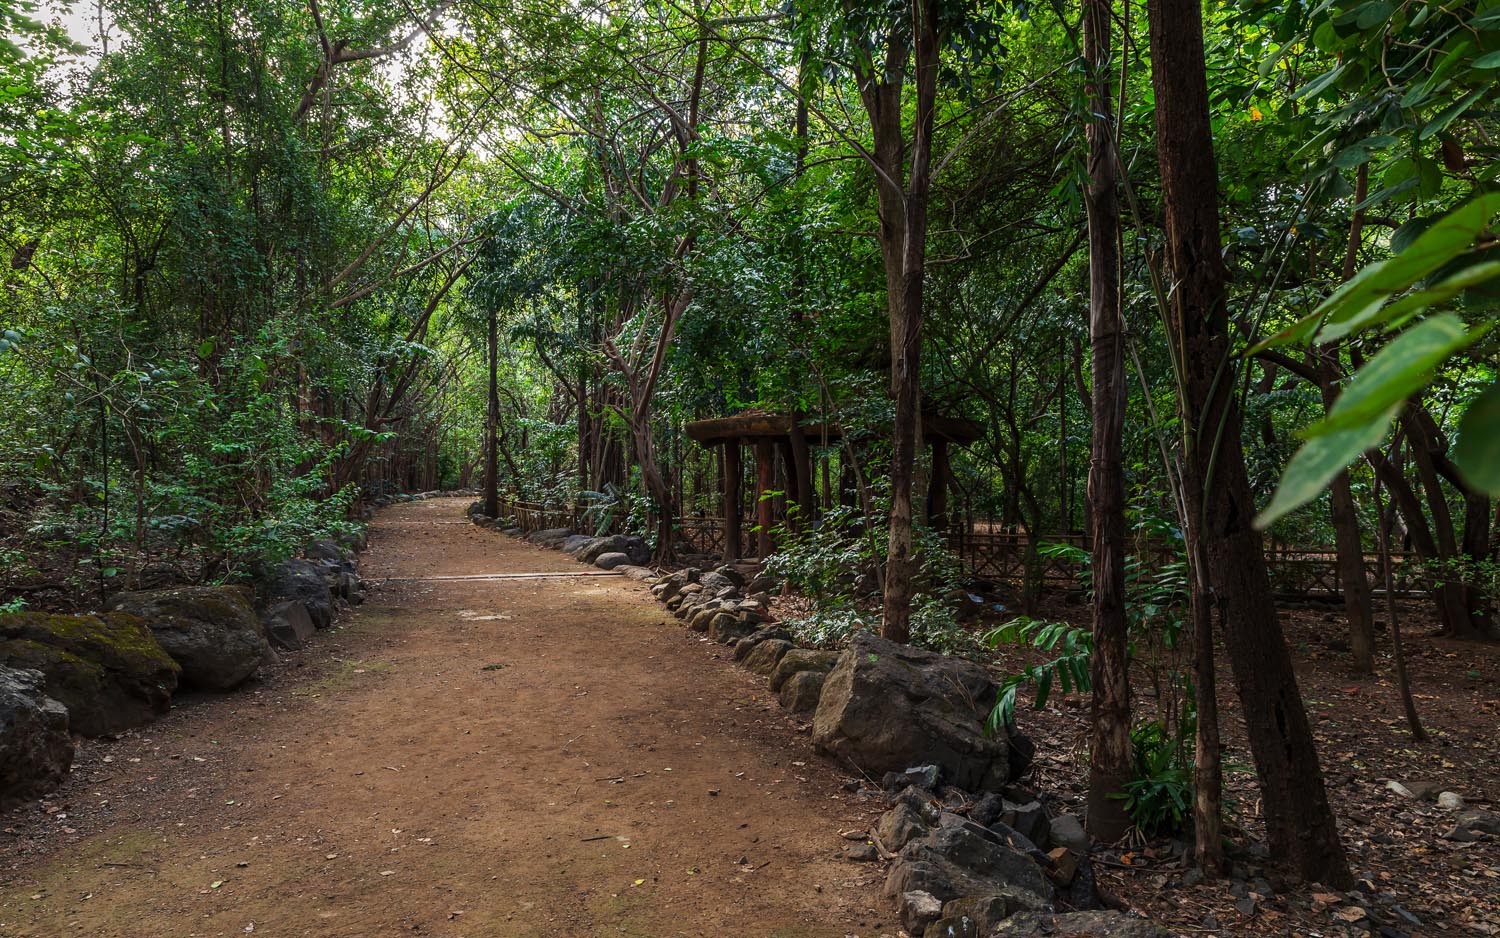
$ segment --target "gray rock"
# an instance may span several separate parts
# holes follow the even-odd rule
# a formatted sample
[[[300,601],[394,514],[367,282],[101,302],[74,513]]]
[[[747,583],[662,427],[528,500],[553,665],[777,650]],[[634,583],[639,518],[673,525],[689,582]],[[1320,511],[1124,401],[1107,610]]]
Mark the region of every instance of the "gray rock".
[[[830,672],[839,658],[839,653],[833,651],[799,648],[792,648],[783,655],[770,675],[769,684],[771,690],[778,691],[794,674],[805,671]]]
[[[781,686],[779,693],[779,701],[783,707],[794,713],[813,712],[817,707],[826,678],[826,673],[817,671],[802,671],[794,674]]]
[[[580,548],[575,555],[580,562],[592,564],[603,554],[615,552],[628,554],[628,538],[624,535],[610,535],[593,539],[590,543]]]
[[[301,603],[293,601],[283,601],[270,606],[262,616],[262,627],[268,639],[275,647],[285,650],[295,650],[306,644],[312,637],[316,630],[306,609]]]
[[[181,667],[164,651],[142,619],[123,613],[110,613],[100,616],[72,616],[25,612],[0,615],[0,666],[41,671],[46,677],[47,694],[67,707],[71,731],[86,736],[110,735],[148,722],[167,711]]]
[[[180,680],[184,684],[201,690],[224,691],[234,688],[253,675],[270,650],[247,591],[241,588],[204,586],[117,594],[109,602],[111,610],[137,616],[144,620],[163,649],[181,666]]]
[[[737,589],[744,587],[746,581],[742,573],[732,566],[726,564],[718,567],[713,571],[716,575],[720,576],[727,580]]]
[[[644,565],[650,562],[651,556],[651,550],[645,539],[639,536],[627,536],[624,551],[630,559],[632,565]]]
[[[717,570],[703,574],[699,582],[705,590],[716,594],[723,590],[728,589],[734,591],[733,595],[738,595],[739,585]]]
[[[277,569],[267,585],[267,600],[269,605],[281,601],[296,601],[303,605],[316,628],[325,629],[331,626],[334,609],[334,596],[318,565],[312,561],[293,558],[284,562]]]
[[[984,933],[980,931],[978,924],[972,919],[965,915],[950,916],[946,915],[926,927],[921,938],[984,938]]]
[[[620,573],[630,579],[642,582],[648,582],[656,579],[656,572],[647,567],[643,567],[632,564],[626,564],[616,568],[616,572]]]
[[[573,536],[574,532],[570,529],[564,528],[538,530],[527,535],[524,539],[536,545],[552,549],[558,549],[566,539]]]
[[[340,546],[331,539],[324,538],[312,541],[303,548],[303,556],[310,560],[331,563],[352,570],[353,566],[351,562],[352,552]]]
[[[1438,794],[1437,799],[1437,804],[1439,808],[1451,811],[1462,811],[1465,807],[1465,803],[1459,794],[1449,791],[1445,791]]]
[[[934,764],[907,768],[903,771],[892,771],[885,774],[882,780],[882,787],[888,791],[900,791],[910,786],[928,789],[936,789],[940,776],[940,768]]]
[[[618,567],[629,565],[630,559],[624,552],[609,552],[599,555],[593,562],[597,568],[605,570],[612,570]]]
[[[918,811],[904,803],[899,803],[879,817],[876,824],[875,834],[882,847],[888,852],[897,853],[910,842],[927,834],[928,828]]]
[[[880,860],[880,853],[874,845],[867,843],[851,845],[844,851],[845,858],[853,862],[874,862]]]
[[[1085,911],[1064,913],[1034,912],[1020,912],[1002,923],[992,934],[992,938],[1039,938],[1057,936],[1072,936],[1092,938],[1170,938],[1170,934],[1159,926],[1147,920],[1112,911]]]
[[[1080,856],[1088,856],[1090,849],[1090,841],[1082,825],[1077,818],[1069,814],[1062,814],[1050,820],[1049,829],[1051,843],[1056,846],[1065,847],[1072,850]]]
[[[1006,801],[999,793],[985,793],[973,806],[969,812],[970,819],[984,826],[988,826],[1001,819]]]
[[[734,647],[733,659],[743,663],[758,645],[766,641],[775,640],[782,640],[790,643],[791,635],[785,629],[778,627],[762,627],[739,641]]]
[[[901,920],[905,929],[913,935],[919,936],[923,935],[928,925],[937,920],[942,914],[942,903],[934,896],[924,891],[917,890],[903,893],[900,898],[899,909]]]
[[[587,535],[573,534],[561,539],[558,543],[558,549],[568,554],[575,555],[585,547],[593,542],[595,538]]]
[[[744,621],[732,612],[720,610],[709,621],[708,635],[713,640],[722,644],[727,644],[749,636],[756,630],[756,626]]]
[[[1053,891],[1041,867],[1028,856],[994,841],[992,833],[965,821],[964,824],[941,827],[906,844],[888,872],[885,887],[887,894],[894,897],[913,890],[929,892],[944,902],[967,897],[1000,895],[1013,891],[1032,894],[1035,904],[1044,906],[1052,899]]]
[[[1026,890],[1006,887],[991,895],[965,897],[944,903],[943,918],[965,918],[974,922],[980,934],[987,936],[995,927],[1014,914],[1025,911],[1044,911],[1045,901],[1037,895]]]
[[[994,739],[985,733],[984,723],[995,702],[997,687],[986,670],[974,663],[898,644],[868,633],[858,633],[840,658],[826,684],[814,721],[813,741],[820,750],[866,774],[900,771],[911,765],[937,764],[952,783],[967,790],[996,790],[1024,768],[1026,750],[1005,733]]]
[[[1476,809],[1469,809],[1459,812],[1455,819],[1454,827],[1442,836],[1446,839],[1463,842],[1472,842],[1482,839],[1481,835],[1500,836],[1500,814]]]
[[[753,673],[768,676],[773,672],[783,655],[794,647],[790,641],[783,639],[770,639],[759,643],[752,649],[744,660],[744,666]]]
[[[70,769],[74,751],[66,706],[45,694],[46,677],[41,671],[0,667],[0,809],[7,808],[19,801],[44,795],[59,786]]]
[[[1046,849],[1050,842],[1050,822],[1044,807],[1038,801],[1031,801],[1024,804],[1015,804],[1006,800],[1004,804],[1000,820],[1042,849]]]

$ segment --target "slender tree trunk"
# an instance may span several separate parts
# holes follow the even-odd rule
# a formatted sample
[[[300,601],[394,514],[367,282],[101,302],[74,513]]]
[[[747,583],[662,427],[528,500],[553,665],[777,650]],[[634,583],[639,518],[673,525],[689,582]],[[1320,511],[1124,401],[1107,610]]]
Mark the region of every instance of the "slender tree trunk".
[[[1128,547],[1124,508],[1123,433],[1126,404],[1120,284],[1119,217],[1110,94],[1112,0],[1085,0],[1083,24],[1083,58],[1088,73],[1089,117],[1086,127],[1089,181],[1085,194],[1088,223],[1090,287],[1090,335],[1093,371],[1091,461],[1087,488],[1093,577],[1092,738],[1086,821],[1092,834],[1101,841],[1114,842],[1129,829],[1130,819],[1119,796],[1132,776],[1128,642],[1125,602],[1125,554]]]
[[[1330,515],[1335,532],[1339,581],[1349,627],[1352,668],[1359,674],[1374,674],[1374,635],[1371,611],[1371,593],[1364,564],[1364,547],[1348,471],[1340,471],[1330,485]],[[1319,385],[1325,407],[1331,408],[1337,397],[1334,381],[1334,368],[1328,358],[1336,353],[1331,349],[1318,352]]]
[[[1180,398],[1187,462],[1184,484],[1190,544],[1200,537],[1224,639],[1234,673],[1260,786],[1270,850],[1291,860],[1305,879],[1345,889],[1352,881],[1326,792],[1311,731],[1274,604],[1259,535],[1251,525],[1256,509],[1246,473],[1228,337],[1226,279],[1218,227],[1217,173],[1213,151],[1199,0],[1148,0],[1157,137],[1166,232],[1165,255],[1171,276],[1168,330],[1182,378]]]
[[[1394,581],[1389,540],[1393,517],[1388,517],[1381,503],[1379,482],[1376,483],[1374,493],[1378,522],[1379,544],[1387,615],[1390,621],[1392,633],[1392,648],[1400,699],[1409,730],[1416,741],[1425,742],[1428,738],[1417,711],[1410,686],[1395,599]]]
[[[931,148],[938,69],[937,13],[935,0],[914,0],[911,4],[913,46],[909,51],[898,37],[890,36],[881,73],[861,76],[862,95],[874,134],[880,241],[886,275],[894,415],[888,550],[883,601],[883,636],[898,642],[909,641],[911,606],[915,590],[916,562],[913,537],[913,494],[921,412],[920,366]],[[914,59],[915,116],[909,145],[903,130],[902,86],[908,58]]]
[[[489,517],[494,518],[499,516],[498,482],[499,447],[499,419],[498,370],[498,311],[491,310],[488,322],[487,350],[489,371],[488,376],[488,400],[486,426],[486,456],[484,482],[484,512]]]

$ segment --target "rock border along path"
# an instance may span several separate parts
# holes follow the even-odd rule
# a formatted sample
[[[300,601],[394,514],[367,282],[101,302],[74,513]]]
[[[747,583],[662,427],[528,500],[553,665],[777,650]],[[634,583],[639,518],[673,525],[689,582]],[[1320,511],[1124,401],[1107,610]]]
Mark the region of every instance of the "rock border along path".
[[[806,938],[895,934],[877,865],[846,860],[839,834],[864,831],[883,804],[842,790],[843,777],[813,754],[805,723],[784,713],[759,678],[714,660],[726,651],[676,626],[638,582],[621,576],[555,576],[579,570],[570,558],[450,520],[462,517],[465,500],[444,498],[395,506],[377,517],[361,571],[374,585],[366,603],[244,692],[184,701],[167,717],[115,740],[83,743],[70,781],[51,800],[7,813],[0,848],[0,932],[9,936],[383,936],[766,936]],[[530,575],[491,579],[496,570]]]

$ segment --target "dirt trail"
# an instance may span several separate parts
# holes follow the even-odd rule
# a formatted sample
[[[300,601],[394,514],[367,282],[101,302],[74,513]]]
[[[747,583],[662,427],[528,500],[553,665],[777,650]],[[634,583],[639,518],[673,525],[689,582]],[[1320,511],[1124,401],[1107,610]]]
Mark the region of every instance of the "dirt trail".
[[[840,831],[865,827],[878,807],[842,793],[838,775],[812,754],[806,733],[778,708],[762,683],[722,660],[723,650],[678,627],[638,584],[618,575],[445,580],[423,578],[494,573],[587,573],[570,559],[464,523],[462,499],[437,499],[388,509],[374,523],[361,574],[376,585],[367,603],[249,689],[223,697],[187,700],[165,719],[116,741],[83,745],[69,785],[48,802],[10,812],[0,839],[0,936],[429,936],[874,936],[895,931],[879,893],[878,869],[840,858]]]

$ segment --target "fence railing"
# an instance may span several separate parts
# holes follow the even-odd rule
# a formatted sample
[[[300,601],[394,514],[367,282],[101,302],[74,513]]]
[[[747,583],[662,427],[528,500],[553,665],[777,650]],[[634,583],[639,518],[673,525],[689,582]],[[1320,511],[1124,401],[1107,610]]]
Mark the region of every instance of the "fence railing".
[[[945,536],[946,544],[958,557],[965,572],[974,577],[1069,591],[1083,587],[1080,567],[1065,556],[1050,552],[1033,552],[1031,536],[987,521],[953,527]],[[1273,591],[1281,599],[1335,598],[1342,595],[1337,552],[1320,549],[1302,549],[1278,544],[1265,554]],[[588,503],[579,501],[568,507],[511,499],[501,499],[501,514],[527,533],[551,528],[596,531],[597,519],[587,518]],[[722,555],[725,546],[723,517],[695,515],[678,519],[679,537],[697,552]],[[1401,596],[1424,595],[1432,586],[1414,552],[1392,552],[1394,593]],[[1367,581],[1376,595],[1385,592],[1380,556],[1371,554],[1362,558]],[[1078,534],[1039,536],[1035,544],[1064,544],[1087,549],[1088,537]],[[749,538],[753,519],[742,519],[743,536]],[[606,533],[612,533],[618,524],[608,524]]]

